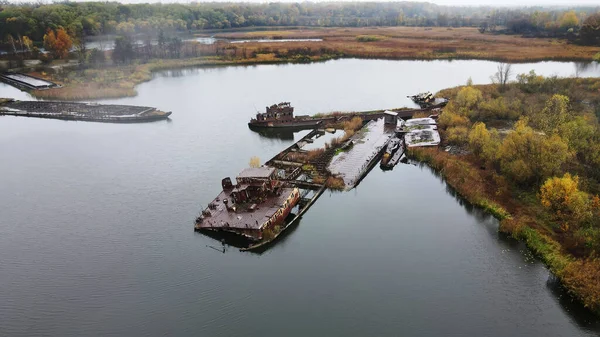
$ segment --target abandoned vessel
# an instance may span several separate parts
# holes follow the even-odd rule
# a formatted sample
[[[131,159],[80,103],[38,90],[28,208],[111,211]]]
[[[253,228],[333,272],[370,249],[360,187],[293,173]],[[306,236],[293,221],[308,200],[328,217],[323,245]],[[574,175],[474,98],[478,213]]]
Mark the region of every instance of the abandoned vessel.
[[[276,168],[264,166],[257,168],[249,168],[242,171],[236,178],[235,186],[229,178],[223,178],[222,183],[223,191],[214,199],[195,221],[195,231],[208,231],[214,233],[224,233],[235,234],[252,242],[257,242],[270,239],[280,231],[285,224],[285,220],[300,199],[300,193],[297,187],[290,187],[276,177]]]
[[[400,160],[404,152],[404,148],[403,139],[397,137],[399,136],[394,136],[389,142],[386,148],[382,158],[380,164],[381,169],[385,170],[389,170],[393,168]]]
[[[448,103],[448,99],[444,98],[437,98],[430,92],[421,93],[416,95],[406,96],[411,99],[414,103],[418,105],[423,109],[431,109],[444,107]]]
[[[256,118],[252,118],[248,125],[252,129],[258,130],[266,128],[284,128],[307,129],[311,129],[320,125],[325,121],[322,119],[317,119],[306,116],[302,116],[294,117],[294,109],[289,102],[283,102],[281,103],[272,105],[266,108],[266,112],[256,114]]]

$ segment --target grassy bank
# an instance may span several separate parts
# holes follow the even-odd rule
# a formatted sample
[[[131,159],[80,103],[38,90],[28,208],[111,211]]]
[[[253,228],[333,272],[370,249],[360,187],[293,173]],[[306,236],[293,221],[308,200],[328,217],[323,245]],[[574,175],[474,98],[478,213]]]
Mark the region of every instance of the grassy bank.
[[[281,38],[292,39],[321,38],[322,42],[301,42],[269,43],[268,47],[274,49],[311,48],[315,49],[324,48],[332,49],[349,57],[392,59],[483,59],[513,62],[530,62],[548,60],[571,60],[592,61],[594,56],[600,51],[599,47],[582,46],[571,44],[565,40],[544,38],[527,38],[511,35],[482,34],[475,28],[385,27],[371,27],[369,28],[334,28],[244,32],[216,34],[216,37],[231,39],[256,39],[260,38],[273,39]],[[265,47],[265,44],[245,43],[245,47],[251,49]]]
[[[52,75],[40,72],[30,73],[30,75],[41,77],[62,85],[63,87],[54,89],[33,91],[31,92],[35,97],[45,99],[72,100],[128,97],[137,95],[135,88],[138,84],[148,81],[152,78],[152,72],[202,66],[222,66],[281,63],[290,62],[286,59],[277,59],[267,55],[262,57],[243,59],[230,59],[219,57],[204,57],[184,59],[167,59],[151,60],[147,63],[91,68],[80,70],[67,70],[63,73],[58,75]],[[317,56],[310,61],[320,61]]]
[[[226,33],[218,34],[217,37],[239,39],[276,38],[320,38],[324,41],[309,42],[305,41],[289,42],[226,44],[199,47],[209,56],[177,59],[154,59],[142,64],[135,60],[130,65],[108,66],[92,66],[84,70],[65,70],[64,74],[50,76],[40,73],[32,74],[44,77],[63,85],[63,88],[31,92],[37,98],[73,100],[126,97],[136,95],[135,86],[151,79],[153,71],[200,66],[215,66],[301,62],[313,62],[345,57],[385,59],[483,59],[516,62],[529,62],[547,60],[575,60],[590,61],[600,52],[600,48],[568,44],[565,40],[552,39],[524,38],[516,36],[482,34],[473,28],[423,28],[392,27],[388,28],[350,28],[304,29]]]

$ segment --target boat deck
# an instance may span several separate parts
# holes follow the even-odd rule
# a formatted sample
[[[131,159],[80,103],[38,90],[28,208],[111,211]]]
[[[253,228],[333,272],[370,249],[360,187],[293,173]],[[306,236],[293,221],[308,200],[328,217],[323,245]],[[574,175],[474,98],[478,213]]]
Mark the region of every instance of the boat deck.
[[[196,226],[200,229],[204,228],[209,229],[213,228],[226,229],[243,229],[258,230],[263,223],[268,220],[276,211],[280,209],[292,192],[293,188],[280,188],[280,193],[276,195],[270,195],[262,202],[257,204],[256,210],[249,210],[250,204],[237,205],[237,211],[229,211],[224,201],[226,198],[230,203],[232,199],[229,192],[223,191],[212,201],[215,209],[207,208],[211,216],[205,216],[203,221]]]

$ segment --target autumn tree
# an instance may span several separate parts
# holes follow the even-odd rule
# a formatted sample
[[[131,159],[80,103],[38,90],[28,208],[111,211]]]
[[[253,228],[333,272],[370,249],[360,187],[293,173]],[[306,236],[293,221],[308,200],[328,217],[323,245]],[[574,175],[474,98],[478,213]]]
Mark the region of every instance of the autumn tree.
[[[448,128],[446,132],[446,137],[447,141],[449,144],[460,145],[466,144],[468,142],[468,138],[469,130],[467,127],[463,126],[456,126],[454,127]]]
[[[488,130],[484,123],[479,122],[474,124],[469,133],[468,137],[470,150],[476,155],[487,163],[491,163],[495,161],[498,150],[500,146],[500,138],[497,129]]]
[[[550,134],[557,133],[560,127],[570,119],[569,106],[569,97],[555,93],[546,103],[544,109],[538,112],[532,114],[531,119],[533,125],[546,133]]]
[[[564,123],[558,126],[558,132],[560,136],[568,142],[570,148],[574,150],[581,158],[585,158],[586,153],[594,150],[594,137],[599,131],[597,125],[593,124],[593,119],[586,116],[576,116]]]
[[[22,52],[31,52],[33,48],[33,43],[31,39],[27,36],[23,36],[22,39],[22,48],[23,46]]]
[[[521,119],[515,125],[512,132],[508,134],[501,144],[498,150],[498,157],[501,170],[512,179],[519,183],[529,184],[538,182],[546,178],[557,174],[570,155],[569,149],[567,143],[557,135],[547,136],[535,131],[527,125],[527,119]]]
[[[554,177],[547,179],[540,189],[540,198],[543,206],[550,210],[557,221],[559,221],[563,230],[567,231],[570,227],[577,226],[585,220],[590,218],[592,214],[590,207],[590,198],[586,193],[579,190],[579,176],[571,176],[568,172],[562,177]]]
[[[579,20],[576,13],[573,11],[567,11],[569,12],[565,12],[560,20],[560,28],[566,30],[570,29],[571,28],[575,28],[579,26]]]
[[[261,163],[259,157],[255,156],[254,156],[250,158],[249,166],[252,168],[257,168],[261,166]]]
[[[53,57],[57,58],[62,59],[67,57],[72,46],[72,40],[65,29],[60,26],[56,31],[56,32],[50,29],[49,28],[43,39],[44,43],[44,47],[51,53]]]
[[[475,155],[479,156],[482,154],[484,146],[490,141],[490,135],[484,123],[479,122],[474,124],[470,131],[468,136],[469,142],[469,146],[471,150]]]
[[[454,110],[454,112],[460,115],[465,116],[469,116],[472,112],[478,105],[483,99],[482,92],[478,89],[471,86],[467,86],[460,89],[456,96],[455,100],[450,104],[450,110]]]

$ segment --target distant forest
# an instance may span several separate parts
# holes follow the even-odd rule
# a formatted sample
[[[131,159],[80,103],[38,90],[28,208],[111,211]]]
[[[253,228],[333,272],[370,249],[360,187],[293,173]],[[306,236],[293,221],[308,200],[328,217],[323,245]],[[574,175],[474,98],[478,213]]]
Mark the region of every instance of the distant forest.
[[[70,2],[47,4],[19,4],[5,0],[0,2],[0,32],[2,41],[9,35],[13,37],[26,36],[34,41],[41,41],[48,30],[61,27],[78,35],[91,36],[109,34],[125,35],[146,33],[198,31],[248,27],[304,26],[309,27],[422,26],[457,27],[478,27],[482,33],[500,30],[505,33],[528,34],[539,36],[566,36],[571,33],[577,33],[591,15],[600,11],[600,7],[547,8],[537,7],[515,8],[473,7],[456,7],[440,6],[429,3],[405,2],[384,3],[364,2],[333,3],[319,2],[250,4],[246,3],[133,4],[122,4],[115,2]]]

